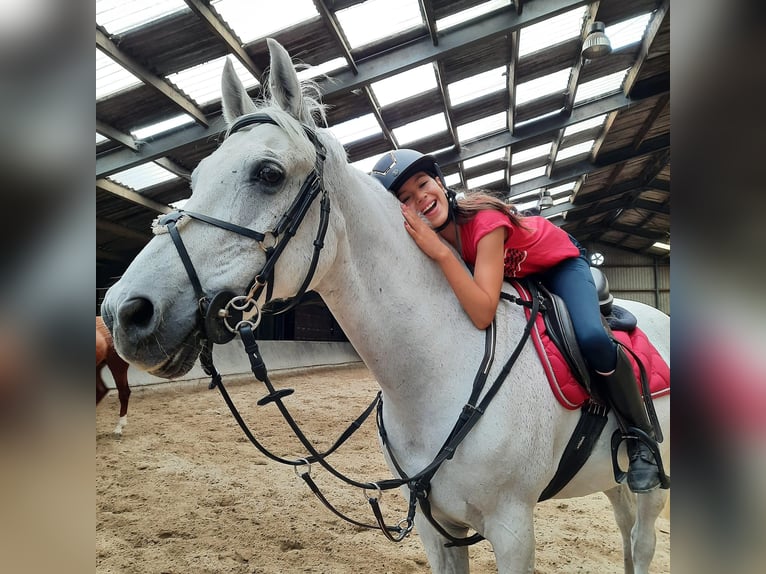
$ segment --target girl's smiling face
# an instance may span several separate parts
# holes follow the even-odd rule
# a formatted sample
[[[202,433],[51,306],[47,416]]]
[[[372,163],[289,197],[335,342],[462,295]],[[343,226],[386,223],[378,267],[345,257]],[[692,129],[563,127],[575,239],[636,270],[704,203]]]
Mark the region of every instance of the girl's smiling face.
[[[441,182],[437,179],[425,172],[418,172],[409,178],[399,189],[397,196],[399,200],[413,210],[423,215],[429,222],[432,228],[437,228],[446,222],[449,214],[447,197]]]

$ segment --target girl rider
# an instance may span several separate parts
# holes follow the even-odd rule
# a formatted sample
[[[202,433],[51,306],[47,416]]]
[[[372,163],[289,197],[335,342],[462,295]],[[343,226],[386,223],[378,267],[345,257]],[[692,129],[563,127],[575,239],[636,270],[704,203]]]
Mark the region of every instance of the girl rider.
[[[565,301],[583,355],[589,366],[598,376],[600,387],[614,409],[623,432],[628,435],[629,468],[627,474],[628,487],[634,492],[648,492],[660,485],[660,479],[654,455],[644,440],[654,441],[654,434],[628,358],[602,326],[597,293],[584,250],[574,238],[541,216],[519,217],[511,207],[496,197],[480,192],[472,192],[459,200],[447,187],[434,157],[409,149],[389,151],[378,160],[371,174],[399,199],[406,229],[421,250],[438,264],[466,313],[477,328],[486,329],[494,319],[504,279],[536,275],[546,287]],[[473,271],[472,276],[447,243],[456,249]],[[639,439],[631,428],[642,430],[644,439]]]

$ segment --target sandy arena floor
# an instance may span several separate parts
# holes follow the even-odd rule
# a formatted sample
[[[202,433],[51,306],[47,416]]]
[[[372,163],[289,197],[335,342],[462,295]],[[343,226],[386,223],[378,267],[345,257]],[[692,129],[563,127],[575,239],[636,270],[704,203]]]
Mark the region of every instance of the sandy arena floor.
[[[426,573],[430,571],[416,532],[401,544],[391,543],[379,532],[357,528],[337,518],[321,505],[291,468],[266,459],[247,441],[219,394],[202,384],[181,383],[150,389],[135,389],[131,398],[128,424],[121,439],[111,435],[119,413],[116,392],[112,391],[96,409],[96,471],[97,489],[96,574],[235,574],[316,573],[337,574],[387,574]],[[536,574],[622,572],[621,543],[607,498],[600,494],[581,499],[543,502],[536,509]],[[363,365],[334,368],[272,375],[275,386],[295,388],[296,393],[285,402],[315,444],[328,446],[373,398],[378,386]],[[262,384],[250,379],[226,380],[227,388],[258,438],[275,452],[290,457],[301,451],[274,406],[256,407],[256,402],[264,393]],[[376,480],[390,477],[377,446],[374,421],[370,420],[333,458],[343,472],[361,480]],[[365,522],[373,520],[368,506],[360,491],[347,487],[319,468],[311,474],[327,496],[342,510]],[[670,526],[667,518],[660,518],[652,574],[670,573]],[[472,572],[484,574],[496,571],[490,546],[486,541],[470,548]],[[383,497],[383,510],[390,524],[407,515],[405,499],[396,491]]]

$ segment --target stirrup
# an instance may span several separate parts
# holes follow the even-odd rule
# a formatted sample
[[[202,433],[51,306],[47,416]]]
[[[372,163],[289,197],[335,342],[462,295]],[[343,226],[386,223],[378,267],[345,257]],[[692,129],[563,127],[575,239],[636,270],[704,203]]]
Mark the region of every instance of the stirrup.
[[[627,477],[627,472],[620,467],[618,460],[618,451],[621,443],[627,440],[636,440],[642,442],[651,452],[654,457],[658,472],[660,482],[659,487],[665,489],[670,489],[670,478],[665,472],[664,467],[657,442],[653,439],[644,431],[636,427],[629,427],[624,431],[618,428],[612,435],[611,446],[612,459],[614,476],[617,483],[621,483],[625,481]]]

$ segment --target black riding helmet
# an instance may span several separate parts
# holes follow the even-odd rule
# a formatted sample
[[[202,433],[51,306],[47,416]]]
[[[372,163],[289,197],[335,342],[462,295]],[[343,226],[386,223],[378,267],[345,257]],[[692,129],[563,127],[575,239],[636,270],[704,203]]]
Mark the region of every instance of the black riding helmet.
[[[377,161],[370,174],[383,184],[389,190],[396,196],[400,188],[412,175],[421,171],[425,172],[434,177],[440,179],[446,191],[447,186],[440,168],[434,157],[411,149],[400,149],[388,152]]]
[[[437,233],[445,229],[450,221],[454,222],[456,217],[455,212],[457,204],[455,192],[449,189],[441,170],[434,157],[411,149],[401,149],[388,152],[377,161],[370,174],[383,184],[393,194],[398,197],[399,188],[413,175],[422,171],[441,181],[448,201],[449,217],[441,226],[435,229]]]

